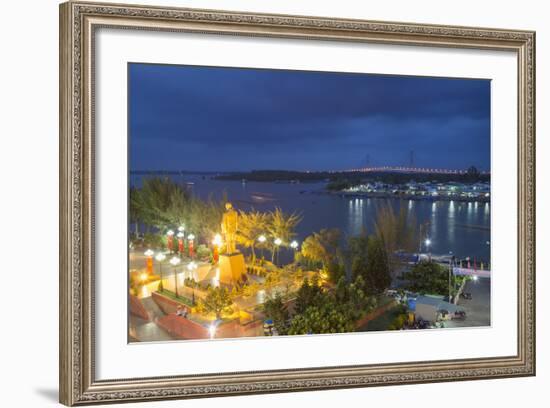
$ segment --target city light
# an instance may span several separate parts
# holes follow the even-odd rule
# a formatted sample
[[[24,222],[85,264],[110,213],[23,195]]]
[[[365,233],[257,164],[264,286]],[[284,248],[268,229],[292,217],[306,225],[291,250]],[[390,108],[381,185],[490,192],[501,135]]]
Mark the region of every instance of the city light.
[[[193,261],[192,261],[187,264],[188,275],[185,276],[188,277],[192,279],[196,279],[195,272],[195,271],[198,267],[198,265]]]
[[[155,256],[155,259],[159,262],[161,262],[165,260],[166,259],[166,255],[164,253],[160,252]]]
[[[479,279],[477,275],[474,275],[472,279],[474,280],[472,281],[478,281],[478,279]]]
[[[154,251],[150,249],[147,249],[144,253],[144,255],[148,257],[152,257],[154,255]]]
[[[261,235],[258,237],[258,241],[261,243],[263,243],[267,240],[266,239],[265,235]]]
[[[266,298],[266,294],[265,290],[262,289],[257,292],[257,302],[260,304],[264,303]]]
[[[168,230],[166,234],[169,236],[173,236],[174,235],[174,231],[172,230]]]
[[[178,231],[181,232],[183,232],[185,230],[185,226],[182,224],[179,228],[178,226]]]
[[[144,282],[148,279],[148,274],[144,272],[145,273],[141,273],[140,278],[141,281]]]
[[[428,237],[425,241],[425,244],[428,248],[431,244],[431,241]]]
[[[188,236],[188,240],[192,240],[191,241],[195,239],[195,238],[194,234],[189,234]]]
[[[184,237],[184,233],[181,231],[179,231],[176,236],[180,239]]]
[[[211,283],[213,287],[219,287],[220,285],[220,272],[219,268],[216,268],[216,272],[214,277],[212,278]]]
[[[299,245],[297,241],[295,240],[291,242],[290,247],[294,249],[297,249],[298,245]]]
[[[181,262],[179,257],[178,257],[175,256],[171,258],[169,262],[170,262],[171,265],[176,266]]]
[[[282,244],[282,240],[280,238],[276,238],[274,241],[275,245],[279,246],[280,245]]]
[[[220,234],[216,234],[213,240],[212,239],[212,244],[218,246],[218,247],[222,245],[222,238]]]

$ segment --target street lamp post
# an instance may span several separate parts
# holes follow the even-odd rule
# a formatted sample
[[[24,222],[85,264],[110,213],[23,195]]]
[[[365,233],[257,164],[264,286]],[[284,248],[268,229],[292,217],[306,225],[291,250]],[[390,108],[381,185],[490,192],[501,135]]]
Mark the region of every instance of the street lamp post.
[[[422,242],[422,224],[420,224],[419,227],[419,232],[418,239],[419,237],[418,254],[418,262],[420,262],[420,258]]]
[[[280,238],[276,238],[274,241],[275,246],[276,244],[277,260],[276,264],[278,267],[279,259],[279,248],[282,243],[282,240]]]
[[[451,303],[451,280],[452,266],[452,262],[453,261],[449,260],[448,281],[448,292],[449,290],[448,297],[449,303]]]
[[[160,284],[159,286],[162,288],[163,286],[163,280],[162,265],[162,261],[164,261],[166,257],[164,253],[160,252],[155,256],[156,261],[159,263]]]
[[[431,240],[430,238],[426,238],[425,243],[426,248],[428,252],[429,260],[431,263],[431,254],[430,250]]]
[[[175,256],[171,258],[170,263],[174,268],[174,279],[175,289],[175,293],[176,299],[179,295],[178,292],[177,277],[177,273],[176,268],[178,264],[179,266],[180,260],[180,258],[176,256]]]
[[[195,278],[194,273],[197,268],[197,264],[193,261],[192,261],[188,263],[187,268],[191,275],[191,277],[194,281]]]
[[[290,247],[294,250],[294,261],[296,261],[296,255],[298,248],[299,245],[297,241],[295,240],[294,240],[290,243]]]
[[[266,242],[267,238],[263,234],[258,237],[258,241],[260,244],[264,244]],[[264,249],[263,245],[260,246],[261,250],[262,258],[262,263],[264,259]]]

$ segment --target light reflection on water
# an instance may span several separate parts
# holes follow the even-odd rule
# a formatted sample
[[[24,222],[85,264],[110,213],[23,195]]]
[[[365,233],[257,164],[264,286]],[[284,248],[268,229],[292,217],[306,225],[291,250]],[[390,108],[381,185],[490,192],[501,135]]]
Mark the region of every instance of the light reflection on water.
[[[271,210],[277,206],[287,212],[300,212],[303,218],[297,229],[297,239],[300,243],[308,235],[323,228],[339,228],[346,237],[360,234],[364,228],[371,234],[374,230],[374,223],[377,210],[384,200],[369,198],[344,198],[337,195],[314,194],[324,189],[324,183],[303,183],[299,184],[281,183],[267,183],[211,180],[207,177],[192,175],[172,177],[177,181],[193,182],[192,189],[194,193],[205,199],[211,194],[217,199],[221,199],[224,192],[237,209],[248,210],[252,208],[262,211]],[[470,203],[450,201],[423,201],[407,200],[402,202],[410,216],[414,216],[417,223],[427,223],[431,241],[431,250],[433,254],[447,254],[452,251],[456,256],[463,257],[468,256],[490,261],[490,248],[487,244],[490,240],[490,203]],[[400,205],[400,200],[394,199],[388,200],[397,211]],[[140,185],[140,176],[133,175],[131,179],[133,185]],[[256,199],[256,193],[265,194],[268,199]]]
[[[349,215],[348,220],[348,228],[350,235],[357,235],[361,233],[362,228],[364,224],[364,218],[363,199],[356,198],[354,199],[349,199],[348,212]]]

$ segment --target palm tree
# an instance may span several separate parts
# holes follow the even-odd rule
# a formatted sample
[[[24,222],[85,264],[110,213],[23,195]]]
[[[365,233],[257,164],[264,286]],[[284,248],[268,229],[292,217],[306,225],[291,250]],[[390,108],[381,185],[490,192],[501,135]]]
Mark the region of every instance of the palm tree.
[[[327,268],[330,263],[335,261],[337,255],[337,251],[341,235],[339,229],[333,228],[335,229],[323,229],[318,232],[315,232],[304,240],[301,251],[303,256],[310,259],[315,262],[321,262],[324,268]]]
[[[280,245],[288,246],[295,235],[295,227],[302,221],[302,217],[296,213],[286,214],[277,206],[275,210],[269,213],[269,222],[267,226],[267,230],[274,242],[271,243],[272,247],[272,262],[274,262],[275,257],[275,253],[278,249]],[[280,240],[280,244],[275,244],[275,240]]]
[[[266,231],[269,219],[268,214],[252,210],[249,212],[240,211],[237,235],[237,241],[245,247],[251,249],[252,257],[252,263],[255,263],[256,257],[255,250],[255,246],[259,237]]]

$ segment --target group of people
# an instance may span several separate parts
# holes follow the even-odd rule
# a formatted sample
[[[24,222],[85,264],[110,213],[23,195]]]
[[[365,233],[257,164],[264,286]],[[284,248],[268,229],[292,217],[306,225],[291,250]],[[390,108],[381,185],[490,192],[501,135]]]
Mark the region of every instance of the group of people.
[[[177,306],[176,315],[179,316],[186,318],[188,314],[188,313],[187,309],[184,308],[180,305]]]

